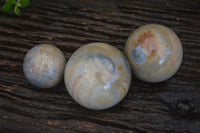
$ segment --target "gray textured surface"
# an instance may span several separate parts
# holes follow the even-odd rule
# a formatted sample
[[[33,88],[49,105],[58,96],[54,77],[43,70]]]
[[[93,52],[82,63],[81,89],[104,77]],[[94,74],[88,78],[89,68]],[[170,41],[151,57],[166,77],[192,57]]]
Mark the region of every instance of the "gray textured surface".
[[[26,55],[23,62],[23,68],[24,74],[28,81],[33,85],[40,88],[49,88],[53,87],[59,83],[63,78],[65,65],[66,65],[66,60],[62,52],[56,47],[52,45],[46,44],[40,44],[42,45],[38,45],[29,50],[29,51]]]

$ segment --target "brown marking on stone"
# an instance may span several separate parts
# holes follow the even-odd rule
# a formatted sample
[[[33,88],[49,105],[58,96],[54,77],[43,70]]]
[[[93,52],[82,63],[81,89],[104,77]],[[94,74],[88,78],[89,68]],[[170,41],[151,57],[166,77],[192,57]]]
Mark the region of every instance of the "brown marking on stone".
[[[134,46],[135,40],[133,40],[131,46],[131,48]]]
[[[121,70],[123,70],[121,69],[125,66],[123,65],[117,67],[119,68],[117,69]]]
[[[126,89],[123,84],[122,87],[124,94],[126,93]]]
[[[41,72],[41,74],[44,74],[45,73],[45,69],[42,69]]]
[[[75,88],[76,85],[80,79],[84,76],[86,72],[83,73],[75,79],[75,80],[72,86],[72,96],[74,96]]]
[[[151,52],[152,57],[154,57],[156,55],[156,51],[153,49]]]
[[[31,64],[30,63],[31,67],[36,67],[36,65],[35,64]]]
[[[37,68],[36,65],[32,64],[30,64],[32,72],[36,72]]]
[[[147,53],[149,57],[150,59],[150,57],[154,57],[156,55],[157,51],[157,45],[159,45],[158,40],[157,42],[157,37],[153,34],[151,30],[149,30],[140,34],[137,41],[136,42],[134,41],[133,40],[132,47],[137,48],[140,44],[141,46]]]

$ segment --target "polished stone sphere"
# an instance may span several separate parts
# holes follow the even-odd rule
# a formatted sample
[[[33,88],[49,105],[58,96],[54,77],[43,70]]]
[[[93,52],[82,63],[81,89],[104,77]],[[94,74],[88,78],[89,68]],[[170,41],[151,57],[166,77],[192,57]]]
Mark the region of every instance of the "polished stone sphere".
[[[43,45],[38,45],[32,48],[26,55],[24,59],[23,66],[23,68],[25,76],[30,83],[35,86],[41,88],[50,88],[56,85],[60,82],[63,77],[64,70],[66,62],[65,58],[62,52],[56,47],[52,45],[46,44],[41,44]]]
[[[107,44],[101,43],[92,43],[82,47],[75,51],[69,60],[66,66],[64,74],[64,78],[66,87],[69,93],[73,98],[77,102],[81,105],[87,108],[95,110],[101,110],[109,108],[115,105],[123,99],[127,93],[129,89],[130,84],[131,80],[131,71],[130,66],[127,60],[123,54],[119,50],[112,46]]]
[[[125,49],[125,53],[131,65],[134,75],[140,79],[144,81],[151,82],[160,82],[168,79],[174,75],[177,71],[182,61],[183,52],[182,47],[180,40],[174,32],[170,29],[164,26],[156,24],[150,24],[143,26],[134,31],[129,37],[126,44]]]

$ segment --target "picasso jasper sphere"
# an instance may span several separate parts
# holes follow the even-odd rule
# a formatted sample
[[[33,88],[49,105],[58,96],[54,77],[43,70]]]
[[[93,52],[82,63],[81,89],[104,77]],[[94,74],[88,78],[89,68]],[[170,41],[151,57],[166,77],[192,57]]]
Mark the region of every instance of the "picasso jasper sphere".
[[[151,82],[160,82],[168,79],[175,74],[178,69],[179,68],[182,61],[183,52],[181,43],[179,39],[175,33],[170,29],[164,26],[156,24],[149,24],[139,28],[130,35],[127,41],[125,48],[125,52],[128,59],[132,67],[133,72],[135,76],[144,81]]]
[[[127,60],[123,54],[119,50],[114,47],[107,44],[101,43],[92,43],[82,47],[75,51],[69,60],[66,66],[64,74],[64,78],[66,87],[69,93],[73,98],[77,102],[81,105],[87,108],[95,110],[101,110],[109,108],[113,106],[122,100],[127,93],[130,85],[131,77],[131,71],[130,66]]]
[[[60,82],[63,77],[64,70],[66,62],[65,58],[62,52],[56,47],[52,45],[46,44],[41,44],[43,45],[38,45],[32,48],[26,55],[24,59],[23,66],[23,68],[25,76],[30,83],[35,86],[41,88],[49,88],[54,86]]]

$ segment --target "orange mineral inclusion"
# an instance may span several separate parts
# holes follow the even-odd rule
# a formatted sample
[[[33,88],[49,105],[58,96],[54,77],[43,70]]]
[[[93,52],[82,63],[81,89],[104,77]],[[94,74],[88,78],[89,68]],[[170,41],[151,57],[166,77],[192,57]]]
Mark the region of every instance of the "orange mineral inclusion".
[[[145,32],[140,34],[137,41],[133,41],[132,45],[130,46],[136,48],[140,45],[141,45],[141,46],[145,52],[146,54],[149,58],[154,57],[155,57],[155,56],[157,52],[157,48],[159,44],[158,41],[157,37],[153,34],[151,30],[149,30]]]

